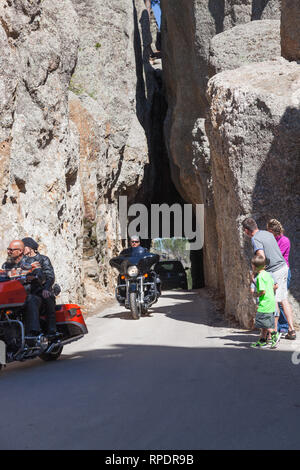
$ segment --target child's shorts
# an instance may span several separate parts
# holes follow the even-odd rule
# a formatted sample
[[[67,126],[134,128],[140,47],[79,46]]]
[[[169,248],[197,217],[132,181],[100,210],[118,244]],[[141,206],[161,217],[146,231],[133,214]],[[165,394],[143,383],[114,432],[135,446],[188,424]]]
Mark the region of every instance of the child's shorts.
[[[274,313],[265,313],[257,312],[256,314],[255,323],[255,327],[261,329],[271,329],[275,327],[274,317]]]

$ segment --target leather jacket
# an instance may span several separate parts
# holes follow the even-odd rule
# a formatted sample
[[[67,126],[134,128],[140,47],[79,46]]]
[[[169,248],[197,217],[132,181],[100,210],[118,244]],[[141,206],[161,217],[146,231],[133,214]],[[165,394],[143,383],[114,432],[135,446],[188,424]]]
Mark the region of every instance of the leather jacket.
[[[51,291],[53,285],[55,281],[55,276],[53,267],[51,262],[49,258],[45,255],[41,255],[38,251],[34,257],[26,257],[26,258],[29,262],[30,263],[37,262],[40,264],[45,280],[43,287],[43,289]]]
[[[2,268],[3,270],[7,271],[8,277],[12,279],[15,277],[25,276],[31,273],[36,277],[28,282],[25,281],[25,285],[27,292],[37,295],[44,289],[45,276],[40,266],[37,268],[31,265],[37,260],[24,256],[17,264],[12,261],[7,261],[3,263]]]

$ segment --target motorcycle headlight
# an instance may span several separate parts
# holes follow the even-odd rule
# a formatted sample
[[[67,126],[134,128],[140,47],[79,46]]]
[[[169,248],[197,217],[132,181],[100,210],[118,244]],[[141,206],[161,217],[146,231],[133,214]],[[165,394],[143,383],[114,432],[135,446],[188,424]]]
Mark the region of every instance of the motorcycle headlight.
[[[137,266],[129,266],[127,270],[127,274],[131,277],[136,277],[138,274],[138,270]]]

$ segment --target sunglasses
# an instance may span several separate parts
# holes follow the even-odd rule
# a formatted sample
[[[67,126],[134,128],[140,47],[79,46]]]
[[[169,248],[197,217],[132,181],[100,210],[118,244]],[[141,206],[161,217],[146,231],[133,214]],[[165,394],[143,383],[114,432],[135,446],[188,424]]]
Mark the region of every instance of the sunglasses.
[[[137,241],[131,241],[132,244],[139,244],[141,242]]]
[[[21,251],[23,251],[19,248],[7,248],[7,251],[19,251],[17,250]]]

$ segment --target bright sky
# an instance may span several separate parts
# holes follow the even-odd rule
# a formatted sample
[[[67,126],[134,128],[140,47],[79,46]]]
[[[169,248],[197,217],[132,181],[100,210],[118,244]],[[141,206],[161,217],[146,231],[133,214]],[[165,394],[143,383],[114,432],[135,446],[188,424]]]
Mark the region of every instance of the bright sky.
[[[160,29],[161,23],[161,11],[160,4],[155,4],[151,6],[158,25],[159,30]]]

